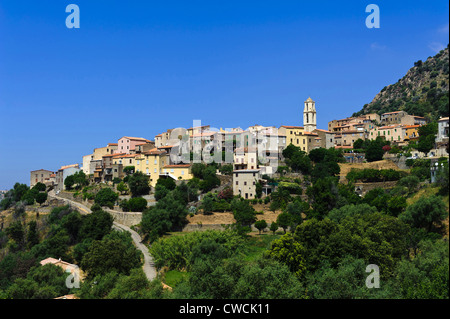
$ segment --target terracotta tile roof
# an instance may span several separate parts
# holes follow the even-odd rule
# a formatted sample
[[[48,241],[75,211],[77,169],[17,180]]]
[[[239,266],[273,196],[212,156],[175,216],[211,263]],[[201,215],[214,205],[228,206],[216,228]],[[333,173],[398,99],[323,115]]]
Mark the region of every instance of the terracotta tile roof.
[[[159,150],[156,148],[153,149],[142,153],[142,154],[147,155],[155,155],[164,154],[167,152],[163,150]]]
[[[69,165],[63,166],[59,169],[62,170],[69,168],[76,167],[76,168],[79,167],[79,164],[73,164]]]
[[[200,133],[192,134],[191,137],[195,137],[210,136],[217,134],[219,132],[204,132]]]
[[[443,117],[445,118],[441,118],[437,121],[439,122],[440,121],[449,121],[449,117]]]
[[[118,146],[118,143],[108,143],[108,146]]]
[[[187,168],[191,166],[191,164],[175,164],[173,165],[166,165],[162,167],[164,168]]]
[[[300,126],[290,126],[282,125],[281,127],[292,129],[304,129],[304,127]]]
[[[320,129],[316,129],[316,131],[318,131],[328,133],[333,133],[333,132],[326,130]]]
[[[119,157],[127,154],[125,153],[115,153],[111,155],[114,157]]]
[[[126,138],[130,140],[139,141],[148,141],[147,139],[139,137],[132,137],[124,136],[120,139]]]
[[[34,170],[30,172],[44,171],[54,173],[51,171],[43,169],[38,169],[40,170]]]
[[[400,111],[396,111],[394,112],[388,112],[381,114],[383,115],[394,114],[402,112]]]

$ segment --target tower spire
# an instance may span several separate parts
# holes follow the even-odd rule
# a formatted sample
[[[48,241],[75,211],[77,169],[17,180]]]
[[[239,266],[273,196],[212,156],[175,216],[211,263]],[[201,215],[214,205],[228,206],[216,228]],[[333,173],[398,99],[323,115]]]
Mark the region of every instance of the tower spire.
[[[312,100],[311,97],[307,97],[309,98],[304,102],[303,121],[304,130],[307,132],[311,132],[316,129],[316,116],[315,101]]]

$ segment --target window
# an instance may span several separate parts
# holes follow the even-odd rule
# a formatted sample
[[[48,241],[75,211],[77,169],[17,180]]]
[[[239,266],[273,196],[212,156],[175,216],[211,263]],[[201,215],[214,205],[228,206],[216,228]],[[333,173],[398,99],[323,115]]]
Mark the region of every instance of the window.
[[[149,164],[149,160],[147,158],[146,162],[147,166]]]
[[[146,169],[146,173],[148,174],[149,173],[149,169],[147,167]]]
[[[236,181],[236,185],[238,185],[238,181]]]
[[[154,170],[154,173],[158,172],[157,171],[156,167]]]
[[[248,182],[244,181],[244,186],[248,184],[246,183]]]
[[[130,165],[132,163],[132,159],[130,159],[129,161]]]
[[[256,183],[257,182],[253,181],[253,185],[256,185]]]
[[[140,160],[137,160],[137,163],[135,164],[139,165],[140,164]]]
[[[157,162],[157,159],[155,158],[154,163],[156,166]]]
[[[174,173],[174,169],[171,169],[170,172],[173,173]]]
[[[184,175],[184,170],[182,170],[181,173],[181,175]]]

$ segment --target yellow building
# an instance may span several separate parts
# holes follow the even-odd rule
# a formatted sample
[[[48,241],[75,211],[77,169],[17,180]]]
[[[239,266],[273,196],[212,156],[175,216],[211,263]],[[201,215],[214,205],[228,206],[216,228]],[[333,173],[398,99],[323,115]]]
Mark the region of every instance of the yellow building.
[[[411,140],[415,140],[418,139],[419,136],[418,129],[420,126],[421,125],[408,125],[403,128],[406,130],[405,137],[405,139]]]
[[[113,164],[122,164],[124,168],[128,166],[135,166],[135,156],[136,158],[137,154],[121,154],[123,153],[115,155],[114,155],[112,160],[113,162]]]
[[[162,150],[158,150],[157,148],[152,149],[152,150],[142,153],[137,157],[135,159],[136,165],[135,165],[137,173],[139,171],[149,176],[149,181],[151,186],[154,187],[159,177],[160,171],[161,171],[161,167],[169,163],[169,156],[167,152]]]
[[[191,172],[191,164],[176,164],[174,165],[166,165],[162,167],[160,175],[164,175],[169,176],[175,180],[188,180],[192,178],[193,178],[193,176]]]
[[[304,127],[298,126],[286,126],[282,125],[278,130],[278,134],[287,136],[286,137],[286,146],[290,145],[288,144],[292,144],[295,146],[300,147],[300,149],[306,152],[309,150],[308,143],[310,137],[309,135],[305,135],[305,133],[309,133],[310,135],[310,132],[305,132]]]

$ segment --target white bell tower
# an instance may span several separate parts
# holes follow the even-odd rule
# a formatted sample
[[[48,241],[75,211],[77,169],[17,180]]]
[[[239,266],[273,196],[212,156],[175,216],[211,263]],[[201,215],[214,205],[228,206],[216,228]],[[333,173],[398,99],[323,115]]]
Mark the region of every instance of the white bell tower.
[[[315,102],[309,97],[304,103],[303,119],[303,123],[304,129],[307,132],[311,132],[316,129],[317,125],[316,124],[316,115]]]

